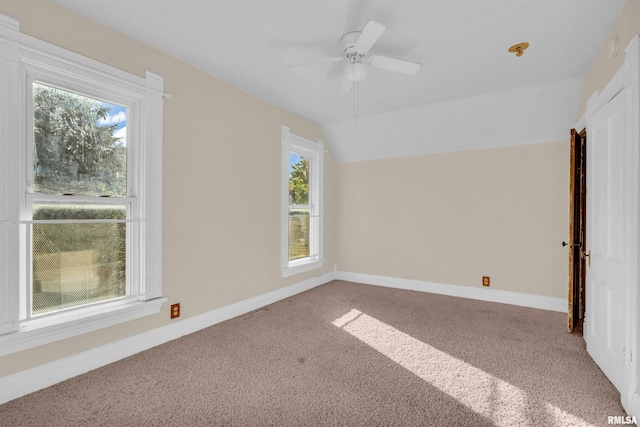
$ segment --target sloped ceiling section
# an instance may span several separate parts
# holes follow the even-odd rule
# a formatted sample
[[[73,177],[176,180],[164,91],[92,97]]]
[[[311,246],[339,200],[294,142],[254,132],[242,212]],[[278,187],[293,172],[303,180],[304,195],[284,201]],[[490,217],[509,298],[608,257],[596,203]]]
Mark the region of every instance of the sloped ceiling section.
[[[576,78],[511,89],[443,102],[424,105],[355,119],[349,119],[324,125],[323,129],[335,158],[340,162],[348,162],[428,154],[521,144],[567,140],[576,117],[582,84],[582,78]]]
[[[344,162],[538,141],[565,139],[575,117],[579,96],[577,87],[622,8],[626,0],[211,0],[54,0],[60,4],[209,73],[263,99],[321,125],[326,133],[326,142],[339,161]],[[289,64],[342,55],[341,37],[347,32],[361,30],[369,18],[385,25],[386,29],[369,53],[420,62],[424,66],[415,78],[372,67],[360,85],[358,97],[338,94],[347,63],[333,63],[291,68]],[[510,46],[526,40],[531,47],[519,58],[507,51]],[[358,127],[354,126],[354,102],[358,105]]]

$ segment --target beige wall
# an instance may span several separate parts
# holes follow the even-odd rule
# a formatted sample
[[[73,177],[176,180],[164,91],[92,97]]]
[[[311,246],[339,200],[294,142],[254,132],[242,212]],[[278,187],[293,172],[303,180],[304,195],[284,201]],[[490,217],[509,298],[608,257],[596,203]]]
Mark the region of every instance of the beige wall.
[[[580,117],[586,112],[586,103],[596,90],[602,90],[624,63],[625,49],[634,36],[640,34],[640,0],[628,0],[590,67],[584,79],[579,110]],[[616,56],[611,56],[611,44],[614,39],[618,39],[619,50]],[[638,347],[635,354],[640,354],[640,317],[638,317]],[[637,250],[639,255],[638,265],[640,269],[640,242]],[[638,379],[640,384],[640,360],[638,366]],[[639,292],[638,306],[640,307],[640,292]],[[640,165],[640,157],[636,160]],[[637,276],[640,277],[640,270]],[[637,111],[640,111],[639,105]]]
[[[567,252],[560,244],[568,234],[568,188],[569,144],[565,141],[354,163],[339,164],[339,205],[341,210],[337,233],[338,270],[442,283],[481,287],[482,275],[491,276],[491,288],[554,297],[567,298]]]
[[[187,318],[334,270],[335,244],[332,232],[335,228],[334,163],[330,153],[325,156],[325,256],[327,260],[323,269],[283,279],[280,273],[280,170],[281,125],[289,126],[292,132],[313,140],[323,139],[322,133],[317,125],[254,97],[224,82],[80,16],[50,1],[1,0],[0,12],[20,19],[22,32],[138,75],[144,75],[145,68],[164,76],[165,90],[174,96],[164,102],[164,189],[163,266],[164,294],[169,300],[160,314],[0,358],[0,377],[161,326],[169,323],[169,304],[181,302],[182,318]]]

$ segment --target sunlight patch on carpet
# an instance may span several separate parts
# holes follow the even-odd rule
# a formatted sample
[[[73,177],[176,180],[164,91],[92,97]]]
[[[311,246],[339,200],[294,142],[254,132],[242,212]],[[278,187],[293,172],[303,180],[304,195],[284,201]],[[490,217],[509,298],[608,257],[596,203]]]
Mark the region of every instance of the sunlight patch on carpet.
[[[498,426],[526,426],[533,425],[533,420],[545,420],[549,426],[591,426],[593,425],[549,403],[530,398],[527,393],[515,386],[406,334],[356,309],[352,310],[334,321],[333,324],[352,335],[390,359],[474,411],[490,420]]]

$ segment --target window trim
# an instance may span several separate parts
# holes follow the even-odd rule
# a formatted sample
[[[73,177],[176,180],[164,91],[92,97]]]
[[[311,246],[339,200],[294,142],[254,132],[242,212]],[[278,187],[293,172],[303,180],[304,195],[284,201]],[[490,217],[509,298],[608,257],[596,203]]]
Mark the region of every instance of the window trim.
[[[144,77],[134,75],[24,34],[20,33],[18,20],[0,13],[0,162],[2,183],[0,183],[0,308],[0,356],[82,334],[159,312],[166,299],[162,297],[162,127],[164,86],[162,76],[146,71]],[[139,280],[141,288],[138,296],[80,307],[26,323],[20,318],[20,301],[22,297],[18,284],[24,282],[27,266],[20,252],[20,233],[17,225],[27,220],[24,210],[27,202],[26,179],[28,132],[26,86],[33,76],[50,76],[52,81],[86,94],[116,100],[125,100],[134,107],[139,119],[127,124],[130,141],[139,141],[131,155],[140,173],[135,173],[138,206],[137,220],[145,224],[140,234],[138,257],[141,266],[135,274]],[[21,177],[19,186],[15,184],[15,176]]]
[[[291,133],[289,127],[282,125],[281,191],[281,262],[280,269],[283,277],[288,277],[323,267],[324,261],[324,236],[323,229],[324,215],[323,182],[324,168],[323,164],[324,150],[324,142],[320,140],[315,142]],[[310,158],[311,171],[309,192],[310,204],[315,205],[313,213],[318,216],[317,227],[309,231],[316,237],[310,240],[310,252],[318,255],[291,261],[288,260],[288,249],[289,183],[290,175],[289,154],[292,150]]]

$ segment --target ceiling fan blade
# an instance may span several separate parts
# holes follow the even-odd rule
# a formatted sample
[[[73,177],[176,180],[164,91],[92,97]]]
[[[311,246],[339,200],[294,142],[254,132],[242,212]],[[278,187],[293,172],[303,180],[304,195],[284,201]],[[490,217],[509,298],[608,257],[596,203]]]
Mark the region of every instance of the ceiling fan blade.
[[[339,62],[344,60],[344,57],[334,57],[332,58],[326,58],[309,61],[299,62],[289,64],[289,68],[294,68],[306,66],[326,63],[330,63]]]
[[[339,94],[343,95],[347,93],[352,90],[353,84],[353,80],[350,79],[345,75],[343,79]]]
[[[383,25],[372,20],[368,20],[354,46],[356,52],[363,54],[367,53],[387,28]]]
[[[373,67],[380,68],[413,76],[417,75],[417,74],[421,68],[421,64],[419,63],[403,60],[382,56],[373,56],[373,55],[368,58],[368,61]]]

